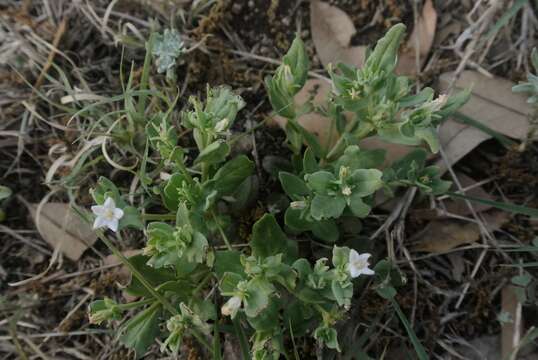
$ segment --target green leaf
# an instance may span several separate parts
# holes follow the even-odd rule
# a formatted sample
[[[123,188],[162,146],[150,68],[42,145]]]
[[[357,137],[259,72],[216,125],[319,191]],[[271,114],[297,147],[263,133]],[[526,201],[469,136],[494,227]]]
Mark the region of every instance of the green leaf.
[[[153,47],[152,54],[157,57],[156,62],[158,66],[158,72],[163,73],[172,68],[176,62],[176,58],[180,56],[184,49],[180,34],[176,29],[165,29],[164,34],[157,34],[156,41]]]
[[[350,167],[350,170],[361,169],[370,169],[378,167],[382,165],[385,159],[386,150],[382,149],[366,150],[362,150],[356,145],[350,145],[345,149],[344,153],[335,163],[335,168],[338,169],[342,166]]]
[[[12,192],[8,187],[4,186],[0,186],[0,201],[6,199],[11,196]]]
[[[126,205],[122,198],[118,189],[112,181],[105,177],[101,176],[98,180],[96,187],[91,189],[90,192],[96,203],[100,205],[104,203],[107,197],[111,197],[115,201],[117,208],[122,208]]]
[[[179,196],[178,189],[182,188],[183,184],[186,180],[184,176],[179,173],[174,173],[170,178],[166,184],[164,188],[163,195],[162,193],[163,202],[168,209],[175,212],[178,208],[180,201],[181,200]]]
[[[141,216],[137,208],[130,206],[126,206],[128,207],[123,208],[124,216],[120,219],[118,229],[120,230],[126,228],[133,228],[139,230],[144,230],[144,224]]]
[[[319,165],[315,156],[312,150],[313,149],[307,148],[304,153],[303,162],[303,171],[307,174],[313,173],[319,170]]]
[[[154,341],[159,334],[159,321],[160,307],[158,303],[156,303],[141,312],[124,324],[120,330],[121,333],[120,340],[125,346],[134,349],[136,358],[140,358]]]
[[[286,172],[280,172],[279,177],[281,184],[284,190],[289,197],[300,196],[304,196],[309,195],[310,191],[305,182],[297,176],[293,174]]]
[[[247,285],[246,297],[245,302],[245,314],[249,317],[257,317],[265,309],[266,309],[269,303],[269,297],[274,290],[273,286],[268,282],[262,278],[256,277],[249,281]]]
[[[223,295],[232,295],[232,293],[236,290],[237,284],[245,279],[239,274],[230,272],[225,272],[220,280],[219,287]]]
[[[253,162],[243,155],[239,155],[226,163],[219,169],[213,178],[214,188],[222,195],[231,195],[235,190],[246,178],[252,174],[254,167]]]
[[[215,263],[214,268],[218,278],[221,279],[226,272],[230,272],[239,274],[244,275],[244,271],[242,266],[240,260],[241,253],[237,251],[233,250],[226,250],[222,251],[215,251]]]
[[[306,180],[308,185],[314,192],[321,193],[325,193],[330,183],[336,180],[334,175],[327,171],[319,171],[315,173],[306,176]]]
[[[344,247],[334,246],[333,249],[332,258],[332,262],[335,268],[346,268],[349,262],[349,256],[350,250],[348,247]]]
[[[358,169],[352,172],[351,179],[351,183],[356,186],[353,189],[353,194],[357,196],[364,197],[369,196],[382,187],[383,183],[381,179],[384,173],[376,169]]]
[[[195,158],[194,164],[205,163],[211,165],[219,163],[224,161],[230,152],[230,148],[228,144],[223,140],[217,140],[209,145],[202,151],[200,153],[196,159]]]
[[[250,245],[252,249],[253,255],[263,258],[281,253],[285,253],[287,246],[288,239],[276,221],[275,217],[271,214],[265,214],[262,218],[255,223],[252,230],[252,238],[250,242]]]
[[[511,282],[516,285],[524,287],[526,287],[532,282],[532,278],[529,274],[525,274],[523,275],[519,275],[512,277]]]
[[[172,270],[166,268],[156,269],[147,265],[149,257],[142,255],[136,255],[127,259],[144,277],[152,286],[156,287],[165,282],[176,280],[176,276]],[[129,285],[126,289],[129,294],[136,296],[152,297],[151,293],[140,283],[136,277],[132,277],[131,283]]]
[[[342,306],[349,305],[352,297],[353,295],[353,287],[351,283],[351,285],[344,288],[339,281],[335,280],[334,279],[331,283],[331,291],[339,306]]]
[[[208,241],[202,233],[195,231],[193,237],[191,244],[185,249],[183,257],[189,262],[194,263],[202,263],[205,257],[207,251],[208,245]]]
[[[424,348],[420,342],[417,336],[399,305],[394,298],[390,299],[392,305],[396,311],[400,319],[406,330],[417,355],[420,360],[428,360],[429,357]]]
[[[269,300],[269,305],[255,317],[248,317],[247,319],[249,323],[256,331],[260,332],[267,331],[267,332],[272,331],[280,327],[279,320],[279,312],[280,308],[279,303],[275,297],[274,297]]]
[[[344,198],[339,196],[317,195],[313,199],[311,205],[311,215],[314,219],[319,220],[323,219],[336,218],[340,217],[344,210],[346,206],[346,202]]]
[[[354,215],[360,218],[364,218],[370,213],[371,209],[371,207],[363,201],[360,193],[353,193],[351,196],[350,200],[349,207]]]
[[[311,223],[310,229],[315,236],[320,239],[328,243],[332,243],[336,242],[339,238],[340,234],[338,227],[336,223],[333,219],[325,219],[327,220],[322,220]]]
[[[364,67],[373,71],[382,70],[386,72],[389,72],[393,70],[395,66],[400,43],[403,38],[406,28],[405,24],[399,23],[390,28],[383,38],[378,41],[373,51],[367,59]]]

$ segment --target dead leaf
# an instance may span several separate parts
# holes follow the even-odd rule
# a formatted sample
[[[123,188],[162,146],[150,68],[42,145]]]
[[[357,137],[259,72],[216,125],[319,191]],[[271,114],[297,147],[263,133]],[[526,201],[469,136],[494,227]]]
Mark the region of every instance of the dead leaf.
[[[366,50],[366,46],[350,46],[350,41],[352,37],[356,32],[355,26],[347,14],[340,9],[327,3],[317,0],[313,0],[310,5],[310,14],[312,37],[317,53],[323,65],[327,67],[330,63],[335,64],[341,62],[359,67],[361,66],[364,60]]]
[[[326,67],[330,64],[336,64],[340,62],[358,67],[362,66],[365,58],[367,46],[350,46],[351,37],[356,34],[356,29],[350,17],[342,10],[319,0],[312,0],[310,8],[311,32],[316,51],[322,63]],[[406,44],[400,52],[398,65],[395,71],[399,74],[414,75],[417,73],[416,60],[418,46],[419,65],[422,66],[432,46],[436,30],[437,14],[431,0],[426,0],[421,13]]]
[[[442,220],[435,220],[431,222],[419,233],[415,237],[410,240],[414,242],[413,250],[432,253],[443,253],[462,245],[467,244],[471,244],[477,241],[480,237],[480,229],[478,225],[474,223],[461,221],[453,219],[446,219]],[[495,230],[499,228],[508,221],[510,215],[504,212],[496,211],[489,214],[484,214],[485,222],[486,227],[490,230]]]
[[[431,0],[426,0],[423,7],[421,15],[419,16],[404,50],[400,51],[398,64],[396,71],[398,74],[413,75],[417,74],[417,49],[418,47],[419,65],[419,69],[422,67],[432,47],[436,31],[437,17],[437,13]]]
[[[331,123],[330,119],[318,113],[313,112],[301,115],[298,119],[299,124],[311,133],[316,135],[323,146],[334,145],[338,139],[336,131],[333,124],[333,128],[331,131]],[[296,104],[302,104],[309,100],[313,93],[315,95],[312,101],[315,106],[320,106],[324,105],[328,94],[331,90],[331,86],[328,82],[316,79],[308,79],[303,88],[295,97]],[[384,141],[376,137],[371,137],[360,142],[360,147],[366,149],[385,149],[387,152],[385,160],[385,165],[389,164],[405,155],[410,151],[414,149],[414,147],[390,143]],[[286,118],[274,115],[273,119],[280,127],[284,128],[287,122]]]
[[[493,197],[480,186],[475,186],[476,181],[465,174],[456,172],[456,175],[463,189],[470,188],[465,193],[466,195],[489,200],[494,200]],[[467,216],[473,214],[465,202],[465,200],[457,198],[450,198],[444,202],[447,212],[462,216]],[[490,205],[476,203],[472,203],[474,210],[478,213],[491,209]]]
[[[72,261],[77,261],[81,256],[83,252],[97,240],[97,237],[90,225],[80,219],[70,208],[69,204],[54,202],[44,204],[38,213],[38,204],[29,204],[29,210],[39,232],[45,241],[55,250],[58,245],[60,251]]]
[[[531,111],[531,107],[526,101],[525,96],[513,93],[511,89],[515,83],[498,77],[490,78],[475,71],[464,71],[454,85],[454,90],[461,91],[468,88],[472,88],[472,94],[470,100],[459,111],[463,114],[485,125],[495,131],[509,137],[522,140],[526,138],[530,130],[530,126],[527,116]],[[481,143],[486,140],[491,138],[491,136],[473,127],[448,119],[440,128],[440,140],[450,164],[454,164]],[[453,76],[453,73],[446,73],[440,76],[439,88],[441,92],[446,92]],[[441,159],[437,164],[446,171],[446,164]]]

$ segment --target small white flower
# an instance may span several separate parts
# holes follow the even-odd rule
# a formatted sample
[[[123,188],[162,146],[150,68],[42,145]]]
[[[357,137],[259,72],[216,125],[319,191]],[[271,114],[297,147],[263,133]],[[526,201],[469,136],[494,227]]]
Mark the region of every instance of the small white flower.
[[[223,305],[221,309],[221,313],[225,316],[230,316],[234,318],[241,306],[242,302],[241,298],[237,296],[233,296]]]
[[[226,118],[224,118],[216,123],[215,128],[214,128],[216,132],[223,132],[228,129],[230,121]]]
[[[304,209],[306,206],[306,202],[304,201],[294,201],[290,203],[290,207],[293,209]]]
[[[352,192],[350,187],[348,186],[344,186],[341,191],[344,196],[350,196]]]
[[[116,207],[115,200],[109,197],[105,201],[103,205],[96,205],[91,207],[92,211],[96,216],[93,226],[94,229],[106,227],[116,232],[118,228],[119,220],[125,215],[122,209]]]
[[[355,278],[363,274],[366,275],[372,275],[376,272],[369,268],[370,263],[369,265],[368,258],[372,255],[368,253],[360,254],[356,251],[352,249],[349,254],[349,263],[348,267],[351,277]]]

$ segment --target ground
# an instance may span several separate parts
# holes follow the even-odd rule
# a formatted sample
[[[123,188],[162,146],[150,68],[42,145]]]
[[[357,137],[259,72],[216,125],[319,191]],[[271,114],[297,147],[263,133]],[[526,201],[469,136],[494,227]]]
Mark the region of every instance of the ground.
[[[106,330],[87,323],[87,304],[94,298],[122,296],[117,284],[126,281],[120,267],[103,264],[109,250],[98,241],[75,262],[53,253],[54,249],[43,240],[29,214],[28,204],[37,204],[45,197],[62,202],[75,199],[79,205],[89,206],[92,201],[87,192],[99,174],[108,173],[112,168],[96,168],[66,193],[57,180],[46,184],[47,173],[58,158],[76,154],[81,147],[80,137],[59,104],[67,83],[105,97],[116,95],[122,92],[121,73],[133,63],[139,68],[144,61],[143,38],[153,30],[160,30],[173,24],[183,31],[189,47],[201,45],[186,55],[175,71],[182,93],[177,106],[185,105],[189,95],[203,95],[206,85],[228,84],[242,96],[247,104],[234,131],[239,131],[266,120],[271,110],[262,80],[275,69],[274,61],[282,58],[297,32],[305,40],[314,72],[324,71],[311,38],[309,1],[255,0],[227,1],[188,1],[182,0],[62,2],[9,0],[0,4],[0,185],[8,186],[15,194],[0,205],[5,217],[0,217],[0,315],[0,357],[17,358],[123,359],[132,357]],[[426,348],[440,358],[449,359],[451,351],[463,343],[500,333],[501,289],[517,271],[504,266],[507,254],[497,249],[484,254],[479,246],[446,254],[412,254],[413,263],[399,251],[396,256],[409,281],[399,292],[397,298]],[[537,208],[538,146],[532,141],[506,149],[490,139],[468,154],[454,169],[478,180],[493,179],[483,186],[486,192],[498,191],[511,202]],[[530,0],[524,9],[509,20],[492,42],[479,43],[468,59],[467,67],[518,82],[525,79],[529,64],[530,46],[536,43],[536,11]],[[423,72],[416,77],[423,85],[434,85],[441,73],[457,70],[464,56],[455,45],[460,35],[470,28],[481,14],[490,14],[487,6],[473,1],[434,1],[439,18],[435,41]],[[241,215],[245,234],[267,206],[278,204],[278,181],[270,174],[272,167],[290,153],[281,146],[285,136],[277,126],[264,126],[254,131],[255,149],[250,141],[241,142],[241,151],[254,153],[259,177],[259,199],[249,212]],[[349,14],[357,30],[351,41],[352,45],[372,44],[393,24],[403,22],[411,29],[415,20],[413,1],[367,1],[331,0],[334,4]],[[395,319],[383,315],[387,305],[366,293],[359,298],[342,331],[353,336],[353,328],[362,323],[378,323],[374,333],[366,342],[368,351],[378,357],[387,350],[385,359],[397,358],[398,351],[411,351],[403,329]],[[536,222],[522,214],[509,219],[496,234],[498,242],[528,244],[535,238]],[[414,201],[404,220],[404,239],[410,239],[429,222],[420,211],[429,201]],[[366,238],[382,225],[390,211],[379,209],[377,217],[365,224],[362,234]],[[124,250],[141,248],[141,236],[133,233],[127,241],[117,244]],[[306,340],[298,344],[303,358],[315,358],[315,344]],[[523,310],[526,327],[537,326],[534,307],[528,305]],[[469,285],[461,306],[453,307],[467,281]],[[54,175],[55,180],[70,173],[64,166]],[[524,38],[526,51],[510,42]],[[187,358],[200,358],[193,345]],[[500,10],[491,15],[496,22],[505,13]],[[147,358],[159,358],[159,351],[156,347]],[[478,262],[482,265],[471,276],[473,265]],[[12,285],[42,273],[34,280]],[[461,270],[459,276],[454,274],[455,263]],[[508,10],[515,2],[509,2],[501,9]],[[528,254],[520,257],[522,261],[534,258]],[[378,252],[387,252],[383,243]],[[385,242],[383,234],[376,241]]]

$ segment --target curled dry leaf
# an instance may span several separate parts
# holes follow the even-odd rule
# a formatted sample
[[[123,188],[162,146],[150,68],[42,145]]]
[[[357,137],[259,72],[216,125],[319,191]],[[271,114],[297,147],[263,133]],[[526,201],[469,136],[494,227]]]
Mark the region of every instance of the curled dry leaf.
[[[421,14],[419,15],[410,37],[405,47],[400,52],[398,64],[396,71],[398,74],[413,75],[417,74],[417,70],[421,69],[432,47],[436,31],[437,17],[437,13],[431,0],[426,0],[423,7]]]
[[[311,112],[299,116],[298,123],[311,133],[317,136],[321,144],[327,147],[334,144],[338,140],[334,126],[330,119],[317,112]],[[311,99],[314,107],[319,107],[324,104],[328,94],[331,90],[331,86],[328,82],[316,79],[308,79],[302,90],[294,97],[297,104],[302,104]],[[387,151],[384,165],[389,164],[407,154],[413,147],[385,142],[376,137],[371,137],[364,140],[360,143],[360,147],[366,149],[384,149]],[[286,117],[274,116],[273,119],[280,127],[284,128],[287,121]]]
[[[491,78],[474,71],[464,71],[454,85],[454,91],[460,91],[472,87],[472,94],[470,100],[460,109],[461,113],[479,122],[502,135],[521,140],[526,138],[530,130],[530,125],[527,117],[531,109],[524,96],[512,93],[512,86],[516,84],[506,79],[495,77]],[[440,139],[450,164],[454,164],[481,143],[486,140],[491,138],[491,136],[474,127],[449,119],[443,123],[440,129]],[[446,92],[453,77],[453,73],[445,73],[440,78],[439,87],[441,92]],[[444,161],[440,160],[438,164],[442,169],[447,169]]]
[[[310,7],[310,14],[312,37],[318,55],[323,65],[327,67],[330,63],[335,64],[340,62],[359,67],[362,66],[366,53],[367,46],[351,46],[350,42],[352,37],[356,34],[356,29],[350,17],[342,10],[319,0],[312,0]],[[421,68],[432,46],[436,30],[437,14],[431,0],[426,0],[421,13],[419,16],[407,43],[400,52],[399,61],[396,72],[400,74],[413,75],[417,74],[417,54],[419,68]]]
[[[318,55],[323,65],[326,66],[331,63],[335,64],[341,62],[359,67],[363,63],[367,46],[350,46],[350,42],[352,37],[356,32],[355,26],[347,14],[340,9],[327,3],[317,0],[313,0],[310,5],[310,14],[312,37]]]
[[[45,204],[38,210],[38,204],[28,204],[29,210],[39,232],[42,237],[51,247],[55,249],[59,246],[59,251],[71,260],[75,261],[79,259],[84,251],[96,241],[97,237],[90,225],[80,219],[71,209],[69,204],[54,202]]]
[[[442,220],[435,220],[431,222],[419,233],[410,240],[414,242],[413,250],[434,253],[443,253],[462,245],[467,244],[471,244],[479,240],[481,232],[478,224],[471,222],[464,222],[453,219],[446,219]],[[496,211],[488,214],[483,214],[485,222],[485,226],[491,231],[498,229],[509,220],[510,215],[505,212]]]

